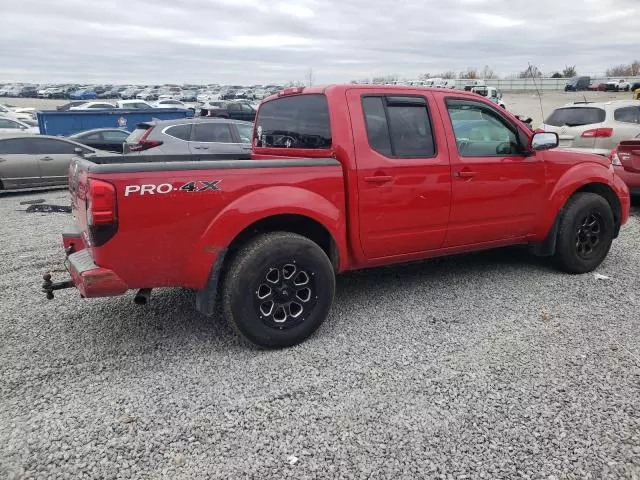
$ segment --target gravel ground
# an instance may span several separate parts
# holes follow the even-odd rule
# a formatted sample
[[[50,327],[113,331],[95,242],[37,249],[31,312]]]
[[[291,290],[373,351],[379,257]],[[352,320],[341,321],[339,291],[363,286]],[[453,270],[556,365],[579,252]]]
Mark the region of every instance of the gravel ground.
[[[51,303],[39,291],[42,271],[60,267],[59,235],[70,220],[68,214],[26,214],[19,201],[45,197],[49,203],[66,203],[66,191],[0,196],[0,285],[2,296],[0,318],[0,478],[212,478],[323,478],[433,478],[640,479],[640,251],[639,207],[598,272],[606,277],[564,275],[515,248],[340,276],[336,301],[329,321],[306,343],[284,351],[260,351],[239,343],[222,321],[206,319],[193,311],[193,295],[178,288],[155,292],[148,307],[134,306],[131,294],[115,299],[81,300],[73,290],[61,291]]]

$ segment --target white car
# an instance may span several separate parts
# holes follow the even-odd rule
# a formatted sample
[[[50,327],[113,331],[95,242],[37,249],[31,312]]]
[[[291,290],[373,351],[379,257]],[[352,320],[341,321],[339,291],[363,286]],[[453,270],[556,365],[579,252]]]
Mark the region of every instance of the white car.
[[[123,109],[150,109],[154,108],[153,105],[141,100],[121,100],[117,102],[117,107]]]
[[[471,88],[471,92],[478,94],[487,98],[501,107],[506,109],[506,105],[502,99],[502,93],[494,87],[486,86],[476,86]]]
[[[186,109],[190,109],[184,102],[174,99],[169,98],[165,98],[159,100],[155,102],[153,106],[156,108],[165,108]]]
[[[70,110],[85,110],[106,109],[115,109],[116,106],[112,104],[107,102],[97,101],[90,101],[80,105],[76,106],[69,109]]]
[[[607,85],[609,85],[613,86],[616,91],[629,91],[631,87],[630,83],[624,79],[614,79],[616,80],[611,80],[607,82]]]
[[[0,134],[13,134],[20,133],[35,134],[39,134],[40,132],[38,127],[27,123],[10,117],[0,117]]]
[[[0,116],[13,118],[24,122],[28,122],[32,121],[37,123],[33,109],[12,108],[2,104],[0,104]]]

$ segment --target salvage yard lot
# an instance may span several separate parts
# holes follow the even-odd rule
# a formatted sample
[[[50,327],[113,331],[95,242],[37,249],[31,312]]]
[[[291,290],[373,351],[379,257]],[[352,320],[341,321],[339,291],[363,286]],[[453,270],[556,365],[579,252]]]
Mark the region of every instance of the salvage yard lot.
[[[0,285],[2,292],[0,320],[0,478],[278,478],[640,478],[640,210],[637,206],[597,273],[606,277],[565,275],[518,249],[506,249],[338,276],[336,301],[328,321],[306,343],[286,350],[263,351],[241,344],[221,320],[204,318],[193,310],[193,293],[178,289],[154,291],[149,307],[134,306],[132,294],[113,299],[81,300],[75,290],[60,291],[50,303],[39,291],[43,271],[62,268],[60,234],[72,222],[68,214],[25,213],[21,201],[44,197],[48,203],[67,204],[67,192],[59,191],[0,196]]]

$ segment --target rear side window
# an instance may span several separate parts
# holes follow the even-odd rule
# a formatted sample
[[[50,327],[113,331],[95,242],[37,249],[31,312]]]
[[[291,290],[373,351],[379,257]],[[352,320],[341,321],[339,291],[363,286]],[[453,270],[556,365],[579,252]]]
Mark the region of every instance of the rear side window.
[[[284,97],[264,103],[260,108],[256,122],[254,142],[257,147],[277,148],[326,149],[331,147],[332,141],[328,107],[326,97],[321,94],[309,94]]]
[[[385,156],[399,158],[420,158],[433,157],[435,153],[435,147],[432,129],[426,103],[423,97],[397,96],[390,97],[363,97],[363,108],[369,142],[372,148]]]
[[[606,116],[605,112],[606,111],[600,108],[588,107],[569,107],[565,108],[560,108],[556,110],[545,120],[545,124],[558,127],[565,126],[579,126],[600,123],[604,121]]]
[[[614,115],[614,119],[619,122],[639,124],[640,122],[640,107],[630,106],[631,107],[626,107],[615,110]]]
[[[164,132],[165,134],[184,141],[189,141],[191,136],[191,132],[192,124],[184,124],[182,125],[178,125],[167,128]]]
[[[194,136],[193,141],[199,142],[218,143],[234,143],[232,135],[228,124],[224,123],[196,123],[194,126]]]
[[[0,140],[0,154],[6,154],[4,155],[15,154],[27,154],[27,145],[25,139],[21,138],[12,139]]]
[[[235,124],[238,131],[241,142],[242,143],[251,143],[251,138],[253,127],[253,125],[249,124],[243,124],[237,123],[239,124]]]

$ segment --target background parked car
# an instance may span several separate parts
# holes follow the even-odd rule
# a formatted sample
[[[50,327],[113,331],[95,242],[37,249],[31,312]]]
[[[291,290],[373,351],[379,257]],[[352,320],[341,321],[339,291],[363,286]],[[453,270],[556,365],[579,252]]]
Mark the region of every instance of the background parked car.
[[[73,92],[69,95],[69,98],[73,100],[89,100],[96,99],[97,95],[94,91],[90,90],[80,89],[82,90],[77,90]]]
[[[634,139],[627,141],[622,141],[611,153],[610,159],[617,175],[625,181],[630,191],[631,195],[640,196],[640,135]]]
[[[150,104],[141,100],[118,100],[117,103],[117,107],[123,109],[150,109],[155,108]]]
[[[139,124],[126,140],[124,150],[124,154],[206,154],[210,153],[247,154],[251,149],[252,123],[224,119],[214,119],[199,117],[197,118],[147,122]]]
[[[59,105],[55,108],[59,111],[65,111],[69,110],[73,107],[76,107],[84,104],[88,102],[87,101],[81,100],[77,100],[75,101],[67,102],[67,103],[60,105]]]
[[[181,101],[174,99],[169,98],[165,98],[159,100],[155,102],[153,106],[157,108],[171,108],[190,109],[187,105]]]
[[[606,90],[621,91],[629,91],[631,87],[630,83],[628,82],[624,79],[614,79],[616,80],[611,80],[606,83]]]
[[[39,134],[39,129],[37,126],[31,125],[23,121],[14,118],[8,117],[0,117],[0,134],[9,134],[20,133],[35,134]]]
[[[37,87],[35,86],[25,86],[20,89],[18,96],[23,97],[32,98],[36,98],[38,93]]]
[[[256,113],[256,109],[248,103],[242,102],[209,102],[209,107],[204,115],[211,117],[227,118],[231,119],[249,121],[251,122],[255,120]]]
[[[70,139],[87,146],[101,150],[119,153],[123,153],[123,143],[130,134],[131,133],[123,129],[103,128],[101,129],[95,129],[77,133],[68,137]]]
[[[72,158],[77,155],[75,149],[80,148],[83,153],[101,153],[94,149],[64,138],[39,135],[16,134],[8,136],[0,136],[0,158],[4,161],[0,162],[0,189],[13,189],[63,185],[67,185],[69,164]]]
[[[79,105],[70,107],[69,110],[84,110],[105,109],[114,109],[117,107],[110,103],[106,102],[96,101],[86,102]]]
[[[588,90],[591,83],[591,77],[587,76],[577,76],[568,80],[565,86],[565,91],[579,91]]]
[[[580,102],[568,105],[554,110],[539,128],[544,131],[558,133],[560,148],[569,148],[607,156],[622,141],[631,139],[640,134],[640,105],[637,101],[629,100],[607,102]]]
[[[633,97],[631,97],[635,100],[639,100],[640,98],[640,82],[635,82],[631,87],[631,91],[633,92]]]

